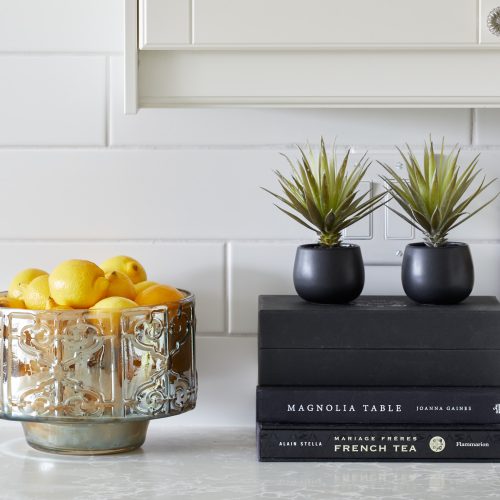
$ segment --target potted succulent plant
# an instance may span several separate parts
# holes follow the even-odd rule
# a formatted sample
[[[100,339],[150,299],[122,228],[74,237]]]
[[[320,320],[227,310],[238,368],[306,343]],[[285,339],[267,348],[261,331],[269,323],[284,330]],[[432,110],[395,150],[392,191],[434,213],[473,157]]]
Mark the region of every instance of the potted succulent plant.
[[[350,152],[346,153],[341,163],[337,163],[335,149],[329,158],[322,138],[319,156],[316,160],[311,149],[308,156],[299,148],[301,156],[296,165],[286,156],[292,170],[291,178],[287,178],[278,171],[275,172],[283,192],[282,196],[265,189],[269,193],[283,203],[287,208],[276,205],[280,210],[305,227],[316,232],[318,236],[318,243],[299,246],[296,253],[293,276],[296,292],[305,300],[322,303],[346,303],[358,298],[364,286],[364,269],[361,251],[358,245],[343,243],[342,238],[342,231],[369,214],[383,204],[384,192],[373,196],[369,193],[360,194],[359,186],[370,164],[365,156],[348,171]]]
[[[416,302],[428,304],[454,304],[460,302],[469,296],[472,291],[474,282],[474,269],[470,250],[468,244],[448,241],[448,233],[472,217],[492,202],[498,195],[471,211],[468,210],[472,202],[482,194],[496,179],[486,182],[485,177],[475,183],[480,171],[477,167],[479,154],[463,170],[458,163],[460,149],[455,146],[449,154],[444,153],[444,138],[439,154],[435,153],[432,138],[429,145],[425,144],[423,165],[420,164],[409,146],[406,154],[399,150],[406,166],[407,178],[403,178],[389,165],[381,163],[388,174],[382,177],[391,190],[393,198],[402,210],[390,209],[415,228],[423,233],[424,241],[407,245],[402,261],[402,283],[406,294]]]

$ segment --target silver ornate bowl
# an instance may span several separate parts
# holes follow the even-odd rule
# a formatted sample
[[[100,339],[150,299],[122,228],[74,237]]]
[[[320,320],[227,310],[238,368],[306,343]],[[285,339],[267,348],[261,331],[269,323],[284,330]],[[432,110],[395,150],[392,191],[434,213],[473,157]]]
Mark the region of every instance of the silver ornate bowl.
[[[36,311],[0,308],[0,325],[3,335],[0,345],[0,357],[2,365],[2,389],[0,395],[0,418],[21,421],[27,441],[32,447],[52,452],[72,454],[97,454],[116,453],[134,449],[142,445],[145,439],[149,420],[178,415],[195,408],[197,392],[197,376],[195,366],[195,303],[193,294],[185,291],[186,297],[177,302],[153,307],[141,307],[118,311],[66,310]]]

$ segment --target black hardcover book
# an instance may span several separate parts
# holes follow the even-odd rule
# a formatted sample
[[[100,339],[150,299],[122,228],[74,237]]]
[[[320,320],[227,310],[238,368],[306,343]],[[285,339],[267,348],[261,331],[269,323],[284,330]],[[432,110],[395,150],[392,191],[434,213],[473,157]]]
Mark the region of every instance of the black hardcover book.
[[[500,386],[500,350],[399,350],[301,349],[261,349],[259,353],[258,384],[264,386],[441,386],[457,387]]]
[[[259,349],[441,349],[445,350],[500,349],[500,304],[495,297],[473,296],[456,305],[423,305],[415,303],[405,296],[361,296],[350,304],[340,305],[310,303],[295,295],[264,295],[259,297]]]
[[[455,306],[419,305],[404,297],[389,296],[383,297],[365,296],[347,305],[329,305],[308,303],[295,296],[261,296],[259,300],[259,386],[436,386],[461,387],[500,386],[500,303],[493,297],[471,297]]]
[[[258,454],[260,461],[351,461],[357,460],[396,461],[500,461],[500,426],[326,426],[258,424],[257,428]]]
[[[304,424],[494,424],[500,424],[500,387],[476,388],[424,388],[420,387],[396,388],[372,388],[362,387],[354,388],[332,387],[257,387],[257,422],[264,423]]]

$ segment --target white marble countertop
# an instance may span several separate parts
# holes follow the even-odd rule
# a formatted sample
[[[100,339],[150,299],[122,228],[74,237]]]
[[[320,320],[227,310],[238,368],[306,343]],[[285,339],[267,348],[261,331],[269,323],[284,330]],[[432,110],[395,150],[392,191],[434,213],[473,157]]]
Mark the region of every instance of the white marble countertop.
[[[171,425],[168,420],[151,423],[147,441],[142,449],[128,454],[93,457],[73,457],[48,454],[31,449],[25,442],[20,423],[0,421],[0,498],[12,500],[37,499],[65,500],[160,499],[246,500],[255,498],[296,500],[337,499],[468,499],[500,498],[500,464],[413,463],[259,463],[256,458],[255,433],[252,428],[182,427]]]

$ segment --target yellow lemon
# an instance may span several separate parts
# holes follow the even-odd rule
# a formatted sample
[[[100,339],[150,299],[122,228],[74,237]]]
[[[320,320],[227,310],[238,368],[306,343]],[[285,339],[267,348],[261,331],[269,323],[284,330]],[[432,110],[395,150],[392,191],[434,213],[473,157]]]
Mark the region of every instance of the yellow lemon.
[[[135,302],[127,298],[116,296],[113,296],[102,299],[89,309],[94,310],[119,310],[136,307],[139,305]]]
[[[24,309],[25,305],[23,301],[22,300],[6,296],[1,296],[0,299],[0,307],[5,308]]]
[[[27,285],[34,279],[42,275],[47,275],[48,273],[40,269],[33,268],[29,268],[20,272],[14,277],[9,286],[8,291],[8,297],[22,300],[23,291],[22,290],[23,285]]]
[[[156,285],[159,283],[152,281],[142,281],[134,285],[135,287],[136,295],[138,294],[147,288],[148,288],[154,285]]]
[[[49,276],[50,295],[55,300],[57,304],[74,308],[88,308],[94,305],[105,296],[109,283],[105,277],[102,269],[92,262],[84,260],[69,260],[63,262],[56,267]]]
[[[106,274],[105,277],[109,282],[109,286],[106,293],[106,297],[123,297],[129,299],[134,299],[136,295],[136,291],[134,285],[131,280],[127,275],[120,271],[113,271]]]
[[[49,281],[49,275],[40,275],[23,288],[23,295],[25,304],[28,309],[37,310],[44,310],[50,296]]]
[[[49,297],[46,303],[45,308],[47,310],[70,310],[73,309],[69,306],[60,305],[55,302],[52,297]]]
[[[126,274],[131,279],[134,284],[146,280],[147,278],[146,272],[142,265],[136,260],[127,256],[115,256],[101,263],[100,267],[107,273],[114,271],[120,271]]]
[[[104,335],[119,335],[122,333],[121,324],[121,310],[132,308],[139,306],[133,301],[127,298],[112,296],[103,299],[89,309],[96,312],[96,318],[90,321],[99,326]]]
[[[140,305],[147,306],[164,304],[178,301],[184,297],[184,294],[172,286],[158,284],[147,288],[137,295],[135,301]]]

